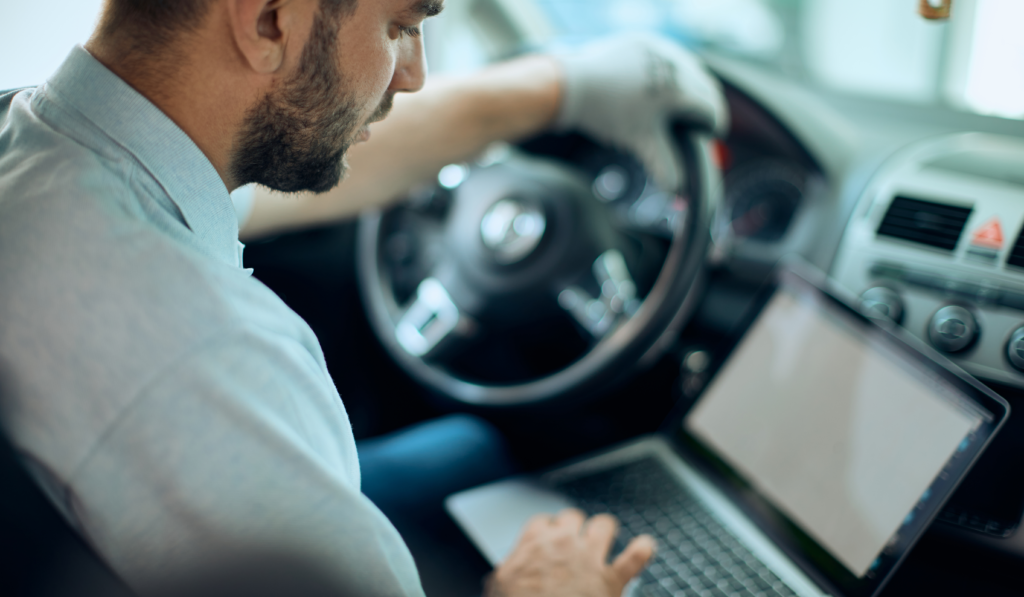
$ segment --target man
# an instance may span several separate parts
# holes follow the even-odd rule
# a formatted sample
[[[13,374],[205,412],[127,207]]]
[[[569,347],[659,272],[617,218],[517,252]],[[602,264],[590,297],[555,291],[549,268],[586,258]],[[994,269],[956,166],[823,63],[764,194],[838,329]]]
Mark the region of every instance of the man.
[[[109,0],[96,32],[44,85],[0,98],[0,394],[8,432],[55,503],[120,576],[141,593],[212,560],[265,544],[322,566],[347,595],[422,595],[415,566],[401,538],[378,508],[360,492],[360,472],[351,429],[314,335],[304,322],[242,268],[238,226],[228,191],[252,182],[286,193],[313,193],[286,202],[261,193],[246,226],[251,235],[326,221],[393,199],[449,162],[466,159],[495,140],[516,140],[552,126],[578,130],[637,153],[664,185],[678,186],[681,177],[667,131],[670,117],[683,117],[712,130],[725,125],[723,102],[714,83],[692,57],[664,40],[622,39],[559,58],[532,56],[402,98],[395,94],[419,91],[426,77],[420,23],[443,8],[437,0]],[[637,538],[609,565],[606,558],[617,528],[614,519],[571,511],[530,523],[517,550],[493,577],[491,595],[617,596],[654,550],[650,538]]]

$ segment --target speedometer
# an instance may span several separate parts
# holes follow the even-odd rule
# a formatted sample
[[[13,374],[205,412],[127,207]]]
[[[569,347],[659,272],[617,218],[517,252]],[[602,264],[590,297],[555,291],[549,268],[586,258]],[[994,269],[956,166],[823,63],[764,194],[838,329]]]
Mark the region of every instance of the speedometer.
[[[736,168],[725,177],[725,195],[719,211],[716,226],[717,237],[727,236],[741,242],[746,239],[767,243],[779,241],[784,237],[803,198],[806,175],[802,169],[789,163],[772,159],[760,159]]]

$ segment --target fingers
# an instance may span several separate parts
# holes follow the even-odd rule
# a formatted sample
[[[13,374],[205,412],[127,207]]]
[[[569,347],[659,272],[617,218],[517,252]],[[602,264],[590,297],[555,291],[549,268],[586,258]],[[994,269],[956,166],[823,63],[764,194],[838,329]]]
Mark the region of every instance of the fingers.
[[[611,567],[622,583],[626,583],[641,572],[655,552],[656,546],[655,540],[648,535],[640,535],[631,541],[612,563]]]
[[[692,126],[703,128],[718,136],[724,136],[729,126],[728,106],[719,83],[698,58],[675,43],[665,39],[652,39],[652,43],[657,43],[661,54],[671,61],[676,71],[677,81],[677,92],[674,96],[672,117],[684,119]]]
[[[602,563],[607,561],[607,557],[613,543],[618,532],[619,526],[618,520],[612,516],[607,514],[600,514],[593,517],[586,522],[583,530],[583,534],[586,542],[599,557]]]
[[[520,541],[528,539],[542,532],[551,525],[552,516],[545,514],[539,514],[531,517],[524,527]]]
[[[654,539],[646,535],[635,538],[611,564],[607,563],[609,551],[619,530],[617,518],[607,514],[600,514],[588,519],[582,511],[570,508],[555,515],[535,516],[527,525],[523,539],[506,561],[501,564],[489,580],[485,595],[492,597],[503,595],[606,595],[610,597],[619,595],[630,580],[639,574],[653,554],[655,547]]]
[[[564,529],[571,532],[578,532],[582,526],[586,518],[583,512],[577,509],[567,509],[555,514],[540,514],[532,516],[526,524],[522,533],[521,540],[525,540],[550,531],[554,529]]]
[[[570,508],[561,511],[551,519],[551,526],[572,530],[579,531],[583,525],[586,519],[585,515],[581,510],[574,508]]]

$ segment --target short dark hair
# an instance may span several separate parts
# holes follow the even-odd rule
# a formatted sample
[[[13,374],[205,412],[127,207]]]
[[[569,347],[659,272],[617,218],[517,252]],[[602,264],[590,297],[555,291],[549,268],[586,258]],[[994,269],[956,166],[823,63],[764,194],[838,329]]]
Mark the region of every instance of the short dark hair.
[[[132,37],[147,39],[157,45],[166,44],[175,38],[178,34],[194,30],[200,26],[207,14],[214,0],[107,0],[99,30],[100,36],[111,37],[124,33],[128,29],[132,29]],[[358,0],[320,0],[320,9],[327,17],[339,17],[354,12]]]
[[[147,37],[158,45],[168,42],[182,32],[193,30],[200,25],[208,12],[212,0],[106,0],[99,33],[102,37],[112,38],[127,34],[134,38]]]

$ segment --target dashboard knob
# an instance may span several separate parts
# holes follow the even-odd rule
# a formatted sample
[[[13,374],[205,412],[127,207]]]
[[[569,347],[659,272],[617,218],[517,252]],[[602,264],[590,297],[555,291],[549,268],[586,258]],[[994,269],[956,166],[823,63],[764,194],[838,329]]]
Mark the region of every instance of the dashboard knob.
[[[866,315],[875,319],[890,320],[897,324],[901,323],[904,312],[904,303],[900,295],[893,289],[883,286],[877,286],[867,290],[860,296]]]
[[[979,333],[978,323],[970,311],[963,307],[952,305],[941,308],[932,318],[929,328],[929,338],[934,345],[944,351],[952,353],[966,349],[975,341]]]
[[[1007,355],[1010,362],[1016,369],[1024,371],[1024,327],[1020,327],[1012,334],[1007,346]]]

